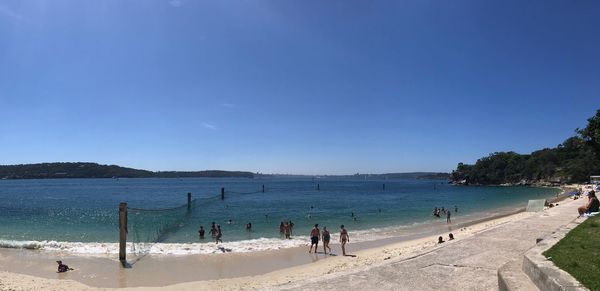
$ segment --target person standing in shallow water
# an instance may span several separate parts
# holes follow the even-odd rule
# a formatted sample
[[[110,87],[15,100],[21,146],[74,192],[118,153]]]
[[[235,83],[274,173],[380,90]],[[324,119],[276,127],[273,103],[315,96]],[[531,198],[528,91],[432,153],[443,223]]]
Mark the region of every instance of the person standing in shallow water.
[[[285,231],[285,238],[287,239],[291,239],[291,223],[287,222],[286,221],[284,229]]]
[[[451,211],[447,211],[447,223],[451,223]]]
[[[205,230],[204,230],[203,226],[200,226],[200,229],[198,230],[199,236],[200,239],[204,239],[205,234]]]
[[[348,241],[349,243],[349,236],[347,231],[344,227],[344,225],[341,225],[340,228],[340,241],[343,255],[346,256],[345,246]]]
[[[216,240],[216,244],[218,244],[220,241],[222,244],[222,231],[220,225],[215,226],[217,227],[217,231],[215,239]]]
[[[311,243],[310,250],[309,248],[309,253],[313,252],[312,251],[313,245],[315,248],[315,253],[317,253],[318,244],[320,237],[320,231],[317,224],[316,223],[310,233]]]
[[[280,233],[280,237],[283,238],[284,238],[285,230],[285,226],[283,221],[281,221],[279,228]]]

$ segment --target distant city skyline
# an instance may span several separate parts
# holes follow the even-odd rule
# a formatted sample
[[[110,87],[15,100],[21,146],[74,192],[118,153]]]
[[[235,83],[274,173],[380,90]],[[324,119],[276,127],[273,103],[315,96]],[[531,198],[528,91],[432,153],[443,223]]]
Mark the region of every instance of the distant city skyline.
[[[558,145],[581,128],[600,106],[600,2],[594,1],[373,1],[121,1],[51,1],[7,0],[0,2],[0,165],[51,162],[94,162],[157,171],[225,170],[307,175],[408,172],[450,172],[459,162],[470,163],[497,150],[524,153]]]

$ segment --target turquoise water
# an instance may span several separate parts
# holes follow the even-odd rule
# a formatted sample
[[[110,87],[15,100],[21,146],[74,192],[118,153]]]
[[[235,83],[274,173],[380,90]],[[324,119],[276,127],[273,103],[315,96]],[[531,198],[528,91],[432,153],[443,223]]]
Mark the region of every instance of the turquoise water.
[[[293,220],[295,237],[300,236],[304,240],[313,224],[318,223],[336,231],[341,223],[353,231],[375,231],[384,227],[403,226],[437,221],[431,214],[433,207],[459,208],[459,213],[452,213],[454,218],[504,207],[525,206],[528,199],[537,199],[555,196],[558,189],[517,187],[459,187],[433,180],[372,180],[361,178],[288,178],[276,177],[256,179],[220,179],[197,178],[173,179],[66,179],[44,180],[0,180],[0,240],[3,247],[13,247],[24,241],[47,242],[81,242],[80,246],[91,248],[92,243],[113,243],[118,241],[118,206],[121,201],[127,202],[130,208],[157,209],[175,207],[186,204],[189,191],[195,200],[190,210],[185,207],[170,211],[129,211],[129,241],[152,241],[156,239],[158,225],[168,222],[168,229],[160,231],[160,244],[210,242],[208,230],[212,221],[222,226],[225,242],[279,240],[279,223],[284,220]],[[201,224],[207,229],[207,240],[199,240],[197,230]],[[252,222],[252,231],[248,232],[244,227],[247,222]],[[225,200],[220,199],[220,188],[225,187]]]

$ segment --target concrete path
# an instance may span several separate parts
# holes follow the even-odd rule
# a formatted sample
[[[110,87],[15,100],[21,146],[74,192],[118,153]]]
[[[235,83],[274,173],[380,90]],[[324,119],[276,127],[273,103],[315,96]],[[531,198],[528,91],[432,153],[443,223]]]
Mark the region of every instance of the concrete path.
[[[508,261],[521,260],[524,253],[536,245],[536,239],[545,237],[565,225],[577,218],[577,206],[585,202],[581,200],[568,200],[563,202],[558,206],[519,220],[499,225],[468,238],[443,245],[434,251],[406,260],[393,262],[340,276],[317,278],[276,288],[282,290],[321,290],[328,289],[371,290],[375,288],[382,290],[498,290],[497,270]]]

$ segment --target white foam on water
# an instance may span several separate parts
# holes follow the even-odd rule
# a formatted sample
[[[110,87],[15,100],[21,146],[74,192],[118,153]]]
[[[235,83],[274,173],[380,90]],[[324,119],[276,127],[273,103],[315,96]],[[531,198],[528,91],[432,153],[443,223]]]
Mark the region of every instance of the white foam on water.
[[[284,249],[310,245],[310,240],[308,236],[296,236],[292,239],[270,238],[261,238],[237,241],[225,242],[216,244],[208,237],[207,242],[181,243],[127,243],[127,253],[166,255],[216,254],[221,253],[245,253]],[[102,242],[70,242],[48,241],[26,241],[0,240],[0,248],[7,248],[26,249],[55,252],[61,252],[89,256],[98,256],[115,255],[119,253],[119,244]],[[440,224],[434,220],[429,220],[409,224],[359,230],[353,230],[351,224],[346,227],[353,242],[361,242],[378,240],[418,233],[427,230],[430,226]],[[332,243],[338,243],[339,229],[330,229]]]
[[[236,253],[244,253],[262,251],[283,249],[307,245],[307,239],[302,239],[298,238],[285,240],[276,238],[259,238],[257,239],[231,242],[227,242],[216,244],[212,242],[208,243],[127,243],[127,252],[132,253],[142,253],[172,255],[206,254],[235,252]],[[0,248],[27,249],[54,252],[63,252],[72,254],[87,255],[111,255],[119,253],[119,243],[77,242],[37,241],[20,241],[0,240]]]

